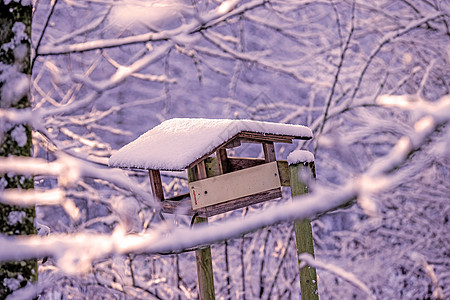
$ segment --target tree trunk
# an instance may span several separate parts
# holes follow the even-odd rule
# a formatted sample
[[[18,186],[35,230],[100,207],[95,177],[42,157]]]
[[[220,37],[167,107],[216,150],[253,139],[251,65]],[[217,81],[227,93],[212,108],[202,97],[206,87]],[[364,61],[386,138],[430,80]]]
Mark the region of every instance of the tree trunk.
[[[4,1],[0,1],[0,109],[10,108],[21,109],[29,106],[29,80],[31,72],[30,63],[30,49],[32,8],[31,4],[26,6],[13,1],[6,5]],[[32,260],[0,263],[0,299],[4,299],[7,295],[37,279],[37,260]],[[0,234],[11,235],[20,235],[35,234],[36,230],[34,226],[35,208],[23,208],[0,204]],[[0,155],[5,157],[11,155],[30,156],[32,143],[31,138],[31,130],[29,126],[20,124],[12,126],[4,123],[0,128]],[[33,178],[24,176],[7,174],[0,174],[0,190],[11,188],[28,189],[33,187]]]

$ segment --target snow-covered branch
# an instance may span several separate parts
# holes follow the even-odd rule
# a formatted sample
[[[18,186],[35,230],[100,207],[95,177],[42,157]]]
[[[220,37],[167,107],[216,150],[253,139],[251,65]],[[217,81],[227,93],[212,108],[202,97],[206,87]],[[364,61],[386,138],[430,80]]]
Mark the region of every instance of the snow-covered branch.
[[[314,192],[289,203],[278,205],[272,209],[248,215],[244,218],[234,218],[213,223],[208,226],[197,226],[193,229],[185,228],[176,228],[169,232],[163,232],[153,231],[149,233],[135,234],[127,234],[118,227],[113,235],[79,234],[75,236],[27,237],[17,239],[2,237],[2,244],[8,246],[0,250],[0,260],[23,259],[44,256],[53,256],[61,260],[62,266],[69,272],[73,272],[88,269],[93,260],[113,254],[138,253],[161,253],[179,251],[207,244],[215,243],[248,233],[263,227],[283,222],[309,218],[338,208],[357,198],[375,194],[391,188],[393,183],[387,180],[386,174],[400,166],[408,157],[411,152],[422,146],[437,127],[450,120],[448,95],[435,104],[421,104],[429,114],[421,119],[416,125],[414,135],[408,138],[404,137],[387,155],[373,164],[367,171],[336,190],[323,187],[314,187]],[[89,164],[65,157],[55,162],[49,163],[27,159],[2,159],[0,172],[17,172],[32,174],[67,175],[67,182],[73,181],[82,176],[101,178],[128,188],[134,186],[124,179],[122,171],[118,174],[115,170],[107,171],[103,169],[96,168]],[[385,104],[397,98],[382,97],[380,101]],[[410,105],[410,102],[392,101],[398,105]],[[9,251],[12,246],[22,250],[13,252]],[[367,204],[363,204],[363,208],[367,208]],[[425,117],[426,124],[422,124]],[[367,210],[371,211],[372,207]]]
[[[325,263],[315,259],[311,254],[307,253],[303,253],[299,255],[300,264],[300,268],[308,266],[319,269],[321,269],[334,274],[339,277],[349,282],[366,293],[369,299],[376,299],[368,287],[353,274],[333,264]]]
[[[353,91],[351,98],[347,102],[347,107],[351,105],[357,94],[360,88],[362,81],[366,74],[369,67],[376,56],[378,55],[382,48],[394,40],[408,33],[412,30],[428,22],[444,16],[446,15],[441,11],[437,11],[432,13],[417,20],[412,21],[405,27],[389,33],[382,37],[377,48],[373,50],[361,71],[361,72],[358,78],[358,81]]]
[[[174,45],[171,43],[167,43],[157,49],[153,49],[149,54],[138,60],[129,66],[120,66],[117,70],[109,79],[99,82],[95,82],[91,80],[83,75],[73,75],[73,80],[76,82],[81,82],[89,86],[94,90],[100,92],[116,87],[119,83],[123,82],[126,78],[157,60],[167,53],[167,51]]]
[[[200,15],[190,21],[190,22],[176,28],[157,32],[150,32],[143,34],[135,35],[123,38],[99,40],[75,44],[69,44],[57,45],[53,44],[47,45],[42,45],[38,50],[37,55],[54,55],[88,51],[99,49],[103,49],[139,43],[145,43],[150,41],[154,42],[172,40],[176,41],[180,39],[183,40],[186,36],[215,25],[237,15],[266,3],[266,0],[258,0],[248,3],[237,9],[234,8],[238,1],[232,0],[227,0],[222,3],[218,7]],[[71,37],[62,37],[61,39],[68,39]],[[143,9],[149,9],[144,7]]]
[[[214,276],[227,279],[215,282],[217,297],[244,299],[298,298],[298,265],[289,222],[297,218],[312,217],[316,257],[353,274],[359,282],[346,279],[324,269],[320,270],[319,292],[322,296],[363,298],[371,294],[381,298],[428,298],[435,290],[450,295],[448,265],[442,244],[447,244],[449,151],[448,107],[450,84],[446,46],[449,34],[449,14],[444,2],[378,0],[367,3],[363,1],[205,0],[130,1],[84,0],[80,1],[37,1],[33,23],[33,41],[38,53],[32,75],[32,108],[19,111],[0,108],[0,127],[5,137],[17,137],[23,123],[33,127],[33,156],[46,159],[10,157],[0,159],[1,187],[11,174],[34,174],[35,190],[8,190],[0,194],[0,204],[36,205],[36,219],[41,229],[38,237],[26,236],[19,239],[1,236],[1,259],[50,256],[39,264],[40,279],[33,294],[51,298],[82,296],[87,299],[103,293],[117,297],[175,299],[197,297],[195,272],[190,272],[193,256],[189,254],[165,255],[212,243]],[[148,173],[107,169],[105,163],[114,151],[152,127],[172,117],[247,119],[306,125],[321,136],[293,145],[276,144],[277,157],[282,160],[295,148],[318,149],[315,153],[318,182],[312,193],[292,202],[272,201],[211,218],[209,226],[189,228],[190,217],[161,214],[149,191]],[[162,172],[162,185],[167,197],[186,193],[188,181],[185,173]],[[227,150],[234,156],[257,157],[262,150],[244,142],[241,147]],[[62,274],[78,272],[77,268],[88,273],[82,276]],[[10,93],[25,92],[22,85]],[[410,257],[410,251],[416,251],[420,256]],[[0,81],[9,78],[4,71]]]
[[[74,202],[71,200],[66,198],[64,190],[60,189],[56,189],[45,191],[27,191],[12,189],[8,189],[0,192],[0,203],[9,205],[13,205],[23,207],[27,207],[39,205],[61,205],[64,209],[67,214],[74,220],[78,220],[80,213]]]
[[[0,173],[11,173],[27,175],[41,175],[54,176],[58,178],[58,183],[63,187],[76,185],[79,180],[84,177],[101,179],[116,185],[120,188],[130,191],[142,199],[146,205],[154,207],[159,207],[149,192],[144,190],[133,182],[125,174],[123,170],[105,168],[99,167],[93,164],[61,153],[56,161],[48,162],[42,159],[33,158],[17,157],[0,158]]]

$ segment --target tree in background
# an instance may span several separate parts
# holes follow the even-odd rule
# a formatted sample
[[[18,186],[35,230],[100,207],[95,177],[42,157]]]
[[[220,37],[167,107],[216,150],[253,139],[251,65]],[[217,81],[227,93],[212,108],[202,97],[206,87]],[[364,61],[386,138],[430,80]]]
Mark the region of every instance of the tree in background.
[[[37,246],[7,239],[1,241],[23,250],[22,257],[50,255],[49,261],[41,264],[38,291],[44,297],[105,294],[111,297],[196,298],[196,287],[193,261],[189,254],[165,256],[152,254],[177,250],[176,234],[189,234],[195,239],[197,231],[184,232],[190,221],[179,216],[162,227],[148,191],[148,179],[143,174],[107,169],[107,159],[114,150],[166,119],[179,116],[190,117],[246,118],[307,125],[313,129],[316,138],[299,146],[315,152],[319,186],[303,203],[315,203],[316,209],[296,208],[299,217],[316,216],[314,223],[317,261],[304,258],[319,269],[320,293],[325,298],[371,297],[390,298],[439,298],[449,294],[448,255],[444,246],[448,243],[448,147],[449,44],[448,1],[263,1],[108,1],[81,1],[41,1],[37,3],[32,38],[37,55],[33,71],[33,109],[22,117],[36,129],[36,155],[41,158],[30,161],[2,161],[2,168],[36,175],[37,191],[33,198],[38,207],[39,226],[48,236],[37,239]],[[297,269],[291,227],[283,224],[269,227],[260,219],[257,232],[246,233],[257,228],[243,227],[238,231],[217,233],[217,243],[227,237],[238,237],[212,247],[217,278],[229,278],[217,282],[216,293],[231,298],[289,298],[298,296]],[[287,220],[282,208],[268,203],[213,220],[220,224],[233,217],[257,218],[271,212],[277,212],[266,219]],[[180,193],[187,184],[182,174],[164,173],[164,186],[169,193]],[[161,249],[152,234],[166,234],[162,239],[172,246]],[[12,124],[22,120],[10,109],[5,118]],[[127,233],[141,233],[142,244],[131,244],[133,235]],[[295,147],[277,148],[278,155],[284,157]],[[256,157],[260,153],[249,146],[247,151]],[[134,247],[113,248],[120,243]],[[10,252],[1,252],[0,257],[10,257]]]
[[[0,91],[1,95],[0,104],[1,109],[9,108],[20,109],[29,108],[29,79],[31,74],[30,59],[30,49],[32,10],[31,3],[26,4],[18,3],[13,1],[6,4],[5,1],[0,1]],[[10,262],[1,262],[0,267],[0,298],[4,299],[10,293],[37,279],[37,261],[33,259]],[[1,123],[0,128],[0,156],[4,157],[13,156],[30,156],[32,147],[31,128],[25,124],[15,124]],[[7,235],[27,235],[36,233],[34,225],[35,211],[33,207],[26,208],[0,203],[0,232]],[[24,190],[33,188],[33,179],[28,176],[8,174],[0,174],[0,190],[13,188]]]

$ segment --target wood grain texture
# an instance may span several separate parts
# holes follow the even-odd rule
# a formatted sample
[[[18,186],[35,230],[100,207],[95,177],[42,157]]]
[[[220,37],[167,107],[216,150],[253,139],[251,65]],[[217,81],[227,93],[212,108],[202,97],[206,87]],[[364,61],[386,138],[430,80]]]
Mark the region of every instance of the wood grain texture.
[[[185,198],[181,198],[181,194],[179,200],[170,200],[174,198],[167,199],[161,203],[163,212],[166,213],[178,213],[191,216],[195,214],[200,217],[210,217],[219,214],[249,206],[255,204],[271,200],[277,199],[282,197],[281,188],[277,188],[275,189],[263,192],[253,195],[229,201],[224,203],[220,203],[212,206],[198,209],[194,211],[191,207],[191,202],[189,194],[184,194]]]
[[[290,170],[291,193],[292,197],[307,193],[308,191],[307,183],[314,178],[313,170],[314,170],[313,164],[306,164],[301,163],[288,166]],[[314,256],[314,251],[313,236],[311,224],[311,220],[308,218],[301,220],[296,220],[294,223],[296,242],[297,252],[297,256],[302,253],[308,253]],[[319,299],[317,281],[316,269],[309,266],[299,269],[301,294],[301,299],[305,300],[315,300]]]
[[[276,156],[275,152],[274,143],[273,142],[270,142],[266,143],[262,143],[265,160],[266,163],[276,161]]]
[[[164,195],[161,178],[159,170],[151,170],[150,168],[149,172],[150,184],[153,196],[159,200],[159,201],[163,201],[164,199]]]
[[[228,157],[228,159],[230,166],[230,170],[231,172],[247,168],[256,166],[265,163],[265,159],[255,158],[250,158],[232,157]]]
[[[209,246],[207,247],[195,250],[196,263],[197,269],[198,286],[199,300],[208,300],[215,299],[214,280],[212,262],[211,249]],[[195,167],[195,171],[188,171],[188,175],[189,181],[201,180],[207,178],[208,174],[207,167],[206,169],[205,161],[200,161]],[[208,223],[208,218],[206,217],[194,216],[194,226],[201,223]]]
[[[247,206],[243,203],[249,203],[246,205],[250,205],[279,198],[281,197],[281,192],[277,188],[278,192],[273,191],[269,191],[250,196],[237,199],[227,202],[218,204],[205,208],[201,208],[195,211],[192,208],[189,192],[187,193],[166,199],[161,203],[163,212],[172,214],[176,212],[182,214],[192,216],[196,213],[202,217],[208,217],[227,212],[231,210],[237,209]],[[231,168],[232,171],[244,169],[245,168],[264,164],[264,159],[248,158],[228,157]],[[280,178],[281,186],[290,187],[290,182],[289,167],[287,161],[282,160],[278,160],[277,164]],[[219,176],[219,171],[217,165],[217,161],[215,157],[210,157],[206,160],[205,164],[208,175]],[[194,180],[195,176],[194,168],[188,171],[190,181]]]
[[[248,132],[244,131],[237,134],[213,149],[201,157],[189,164],[188,168],[192,168],[198,164],[199,162],[203,161],[218,149],[225,148],[233,148],[241,145],[242,142],[249,143],[266,143],[271,142],[292,143],[292,139],[300,139],[307,140],[311,137],[301,137],[289,136],[270,134],[265,134],[252,132]]]
[[[278,160],[277,162],[279,174],[280,178],[281,186],[290,187],[290,174],[288,162],[283,160]]]
[[[249,196],[244,197],[226,202],[217,204],[212,206],[202,208],[198,210],[199,214],[209,217],[219,214],[234,210],[252,205],[274,199],[281,198],[282,194],[280,188],[276,188],[271,190],[262,192]]]
[[[197,269],[198,286],[199,300],[208,300],[215,299],[214,280],[212,262],[211,248],[209,246],[207,247],[195,250],[196,263]],[[195,217],[194,224],[207,223],[209,219],[201,217]]]
[[[216,151],[217,162],[219,171],[220,174],[224,174],[230,172],[230,167],[227,154],[226,149],[222,148]]]
[[[224,203],[235,199],[239,199],[273,189],[281,187],[277,163],[278,162],[275,161],[250,168],[245,169],[189,183],[189,188],[193,201],[192,206],[194,210],[215,205],[219,203]]]
[[[275,142],[288,143],[292,143],[292,140],[296,138],[293,136],[286,136],[270,134],[266,134],[251,132],[244,132],[239,132],[238,136],[241,141],[250,142],[262,143],[263,142]]]

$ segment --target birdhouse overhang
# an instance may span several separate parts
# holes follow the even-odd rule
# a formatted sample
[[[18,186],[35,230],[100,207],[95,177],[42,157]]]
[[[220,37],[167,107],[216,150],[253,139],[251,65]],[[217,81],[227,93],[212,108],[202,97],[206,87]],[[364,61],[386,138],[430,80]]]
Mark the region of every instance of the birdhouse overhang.
[[[301,125],[296,125],[247,120],[209,119],[192,118],[174,118],[164,122],[143,134],[134,141],[126,145],[111,156],[108,164],[113,167],[136,169],[163,170],[183,170],[194,166],[219,149],[238,147],[241,142],[274,143],[272,142],[292,143],[293,139],[307,140],[312,138],[312,133],[310,129]]]
[[[307,140],[312,138],[312,131],[304,126],[245,120],[195,119],[171,119],[162,123],[144,134],[112,155],[109,161],[110,166],[135,169],[148,169],[152,195],[161,202],[162,211],[168,213],[178,213],[181,207],[185,214],[208,217],[254,204],[281,197],[281,186],[289,186],[289,169],[287,161],[277,160],[274,146],[275,142],[292,143],[293,139]],[[184,170],[188,170],[189,192],[169,198],[165,197],[162,185],[160,170]],[[263,158],[228,157],[227,149],[237,147],[242,143],[260,143],[265,157]]]

